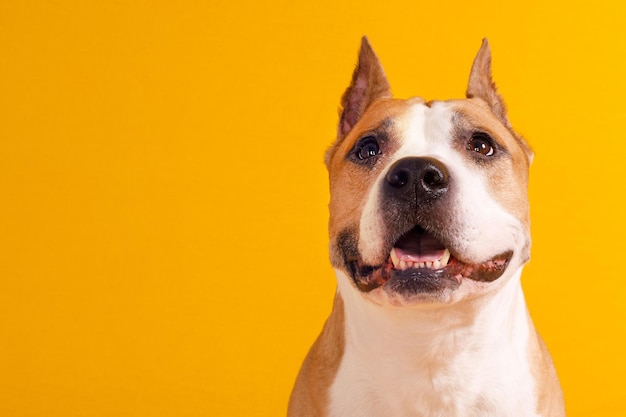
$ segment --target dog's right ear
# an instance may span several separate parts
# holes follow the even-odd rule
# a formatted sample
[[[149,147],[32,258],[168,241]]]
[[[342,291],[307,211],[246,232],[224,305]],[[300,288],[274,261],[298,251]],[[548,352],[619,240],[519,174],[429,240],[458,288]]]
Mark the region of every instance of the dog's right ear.
[[[391,92],[389,84],[383,69],[378,58],[372,48],[366,36],[362,38],[358,62],[353,74],[351,84],[345,92],[341,101],[340,120],[338,128],[338,136],[337,141],[343,139],[363,115],[370,104],[374,101],[380,98],[391,97]]]

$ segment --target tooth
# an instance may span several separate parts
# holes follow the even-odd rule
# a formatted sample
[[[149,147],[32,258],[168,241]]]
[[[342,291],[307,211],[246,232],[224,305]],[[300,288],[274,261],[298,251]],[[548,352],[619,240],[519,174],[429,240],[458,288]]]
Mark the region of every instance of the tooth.
[[[448,263],[451,255],[449,250],[446,248],[440,260],[441,267],[443,267],[447,266]]]
[[[441,262],[438,260],[437,260],[432,263],[432,268],[435,269],[440,269],[441,267]]]
[[[426,261],[424,265],[425,267],[425,268],[429,269],[433,269],[433,262],[427,261],[427,263]]]
[[[401,260],[399,263],[399,266],[401,270],[406,270],[407,268],[407,263],[405,261]]]
[[[395,269],[396,268],[397,268],[400,263],[400,261],[396,253],[396,251],[394,247],[391,251],[390,255],[392,263]]]

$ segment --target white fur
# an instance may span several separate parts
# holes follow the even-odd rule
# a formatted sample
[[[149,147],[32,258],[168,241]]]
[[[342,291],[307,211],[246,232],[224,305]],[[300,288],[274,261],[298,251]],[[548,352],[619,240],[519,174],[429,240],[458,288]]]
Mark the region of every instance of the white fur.
[[[348,277],[338,270],[339,290],[345,304],[345,350],[342,362],[330,391],[329,415],[333,417],[421,417],[536,416],[535,388],[528,360],[529,319],[519,279],[521,272],[519,267],[500,291],[492,292],[483,297],[464,301],[453,305],[400,307],[375,305],[351,288]]]

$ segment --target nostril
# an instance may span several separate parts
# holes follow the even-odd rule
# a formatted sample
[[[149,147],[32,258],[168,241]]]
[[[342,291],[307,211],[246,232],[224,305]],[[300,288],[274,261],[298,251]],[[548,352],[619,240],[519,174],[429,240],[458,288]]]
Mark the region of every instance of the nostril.
[[[445,185],[447,181],[445,177],[442,172],[436,169],[432,169],[424,173],[423,180],[424,185],[429,188],[433,189],[438,188]]]
[[[409,176],[409,172],[406,170],[395,170],[391,172],[387,179],[388,183],[392,186],[398,188],[404,187],[410,180]]]

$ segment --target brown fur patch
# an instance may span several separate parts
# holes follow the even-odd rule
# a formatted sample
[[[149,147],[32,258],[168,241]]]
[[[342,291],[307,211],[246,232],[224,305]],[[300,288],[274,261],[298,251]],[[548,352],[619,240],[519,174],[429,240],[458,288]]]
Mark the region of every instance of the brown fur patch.
[[[338,128],[338,138],[340,139],[346,136],[355,125],[365,112],[369,105],[378,99],[391,97],[391,92],[389,84],[381,64],[379,60],[368,41],[367,37],[363,37],[361,43],[358,62],[353,74],[351,83],[342,96],[341,103],[342,109],[340,113],[340,120]]]
[[[498,93],[496,85],[492,78],[491,69],[491,54],[489,44],[486,38],[484,38],[481,47],[474,60],[470,74],[466,95],[468,99],[477,98],[482,99],[489,107],[491,111],[506,127],[510,128],[510,124],[508,120],[506,106],[502,98]]]
[[[343,355],[345,346],[344,327],[344,310],[342,298],[337,294],[335,298],[332,312],[325,324],[321,334],[313,345],[304,361],[292,392],[288,407],[288,417],[298,416],[323,417],[328,415],[329,390],[338,371]]]
[[[382,99],[371,104],[367,111],[347,136],[330,148],[327,155],[327,166],[329,173],[330,191],[331,199],[329,205],[330,216],[329,231],[331,238],[336,237],[340,231],[349,228],[354,228],[354,223],[359,221],[368,191],[380,174],[381,170],[387,165],[387,156],[392,156],[402,143],[395,137],[393,123],[384,123],[389,120],[395,120],[410,107],[407,101],[398,99]],[[382,153],[375,164],[370,169],[345,160],[359,139],[380,129],[385,129],[386,139],[381,149]]]
[[[536,382],[537,408],[536,410],[539,415],[545,417],[565,417],[566,415],[562,391],[553,362],[546,346],[540,335],[535,330],[532,321],[529,315],[528,319],[531,330],[529,344],[529,360],[531,364],[531,371]]]

